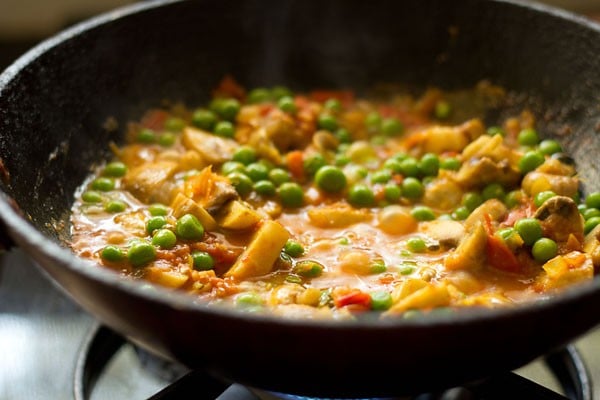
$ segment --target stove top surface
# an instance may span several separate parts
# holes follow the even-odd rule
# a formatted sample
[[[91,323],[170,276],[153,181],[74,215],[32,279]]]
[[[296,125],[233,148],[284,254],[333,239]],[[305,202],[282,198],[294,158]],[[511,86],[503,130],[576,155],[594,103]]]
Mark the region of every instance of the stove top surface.
[[[98,324],[93,317],[83,311],[45,277],[43,272],[38,268],[18,249],[0,255],[0,353],[2,357],[0,364],[0,398],[7,400],[28,399],[60,399],[73,398],[73,385],[76,366],[80,351],[90,333]],[[186,371],[181,369],[173,373],[159,374],[152,368],[144,367],[144,359],[139,357],[135,348],[130,345],[123,345],[107,364],[88,398],[95,400],[113,398],[144,399],[158,393],[178,376]],[[600,328],[581,337],[575,344],[590,372],[593,381],[600,382]],[[556,392],[563,394],[559,384],[542,361],[538,360],[516,371],[516,373]],[[593,398],[600,398],[600,391],[597,386]],[[240,387],[231,387],[228,392],[244,389]]]

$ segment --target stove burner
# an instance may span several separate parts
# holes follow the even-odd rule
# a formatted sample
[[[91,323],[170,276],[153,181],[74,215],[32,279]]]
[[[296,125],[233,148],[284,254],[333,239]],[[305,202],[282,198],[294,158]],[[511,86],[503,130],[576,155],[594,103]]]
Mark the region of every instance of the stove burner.
[[[374,400],[502,400],[515,397],[548,400],[568,399],[573,400],[592,400],[592,388],[590,374],[573,344],[568,346],[547,355],[543,359],[546,365],[561,385],[566,397],[512,372],[505,373],[438,393],[429,393],[410,397],[371,399]],[[135,348],[142,366],[169,382],[174,382],[151,397],[150,400],[197,399],[241,400],[318,400],[314,398],[271,392],[250,388],[213,377],[202,370],[190,371],[181,365],[162,360],[140,349]],[[127,343],[123,337],[106,327],[98,325],[91,330],[81,347],[74,376],[74,392],[75,400],[89,400],[96,383],[107,365],[120,348]]]

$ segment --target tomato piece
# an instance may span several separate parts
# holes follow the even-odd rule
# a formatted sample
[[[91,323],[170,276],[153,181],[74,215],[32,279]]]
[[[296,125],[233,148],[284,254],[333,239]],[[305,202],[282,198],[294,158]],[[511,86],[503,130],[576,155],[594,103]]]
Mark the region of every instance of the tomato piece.
[[[484,214],[484,225],[487,235],[486,252],[488,264],[494,268],[508,272],[520,272],[523,268],[515,255],[502,239],[494,235],[494,230],[491,218],[489,214]]]
[[[521,206],[510,211],[506,218],[501,225],[512,227],[519,219],[529,218],[534,215],[535,212],[533,203],[530,201],[522,204]]]
[[[158,109],[152,109],[145,113],[141,119],[140,124],[142,127],[154,130],[162,130],[166,119],[169,117],[169,113],[164,110]]]
[[[245,98],[245,90],[232,76],[228,75],[221,80],[218,86],[213,92],[213,97],[232,97],[237,99],[241,101]]]
[[[260,105],[260,109],[259,113],[262,117],[266,116],[274,109],[274,105],[267,103]]]
[[[508,272],[521,272],[522,268],[514,253],[508,247],[501,238],[493,235],[488,235],[486,250],[486,253],[489,265],[494,268]]]
[[[303,167],[304,160],[304,156],[303,152],[299,150],[295,150],[288,153],[286,157],[288,170],[289,170],[293,177],[299,180],[302,180],[304,176],[304,165]]]
[[[347,306],[357,306],[361,309],[370,309],[371,305],[371,299],[370,295],[359,290],[352,290],[352,291],[344,295],[334,299],[335,306],[339,308]]]
[[[353,92],[349,90],[315,90],[310,93],[310,97],[314,100],[322,103],[330,99],[335,99],[339,100],[342,104],[347,105],[354,102],[355,97]]]

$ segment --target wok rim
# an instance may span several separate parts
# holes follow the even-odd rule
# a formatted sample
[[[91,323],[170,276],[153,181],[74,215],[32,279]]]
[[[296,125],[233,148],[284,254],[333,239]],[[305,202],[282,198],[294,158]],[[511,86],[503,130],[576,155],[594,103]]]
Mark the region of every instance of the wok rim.
[[[392,330],[401,328],[461,325],[513,317],[543,311],[567,304],[600,291],[600,277],[595,277],[592,281],[572,286],[555,295],[513,306],[494,308],[470,308],[446,315],[442,314],[429,315],[425,318],[389,318],[373,320],[352,320],[288,318],[266,313],[246,313],[231,307],[222,307],[200,303],[188,294],[171,290],[145,281],[126,278],[92,261],[81,258],[44,235],[13,206],[16,202],[2,189],[0,195],[0,218],[11,238],[44,270],[44,260],[51,260],[76,274],[127,293],[133,296],[181,311],[233,319],[292,327],[308,327],[341,330],[349,329]],[[11,81],[39,57],[61,44],[75,38],[83,33],[135,14],[182,2],[185,0],[153,0],[146,2],[123,6],[83,21],[44,40],[23,54],[0,74],[0,98],[4,94]],[[490,3],[503,3],[518,8],[530,10],[573,23],[597,32],[600,36],[600,24],[583,16],[555,7],[539,3],[530,3],[523,0],[485,0]],[[154,290],[146,289],[150,285]]]

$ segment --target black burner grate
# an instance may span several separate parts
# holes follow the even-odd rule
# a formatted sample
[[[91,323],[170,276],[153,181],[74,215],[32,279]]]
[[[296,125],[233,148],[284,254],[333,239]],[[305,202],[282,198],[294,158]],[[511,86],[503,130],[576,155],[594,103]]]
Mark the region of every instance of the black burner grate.
[[[561,385],[566,397],[512,372],[508,372],[473,383],[436,393],[429,393],[406,397],[385,398],[380,400],[503,400],[513,398],[548,400],[570,399],[575,400],[592,400],[592,386],[589,372],[576,348],[571,344],[544,357],[543,361]],[[304,400],[313,398],[269,392],[246,387],[215,378],[201,370],[189,371],[182,366],[161,360],[139,349],[139,354],[142,365],[172,383],[149,399],[154,400],[208,399],[229,400]],[[127,342],[122,336],[103,326],[96,326],[91,330],[80,351],[76,367],[74,383],[74,392],[75,400],[89,400],[96,382],[111,359]]]

